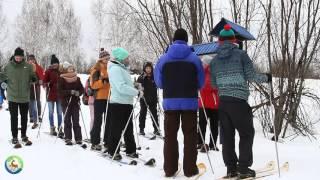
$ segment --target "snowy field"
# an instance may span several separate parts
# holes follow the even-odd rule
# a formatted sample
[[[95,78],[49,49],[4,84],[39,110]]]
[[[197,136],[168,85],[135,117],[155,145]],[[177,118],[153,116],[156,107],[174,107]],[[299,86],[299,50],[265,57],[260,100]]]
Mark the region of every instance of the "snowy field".
[[[157,162],[157,166],[152,168],[147,167],[140,163],[136,166],[120,166],[101,157],[97,153],[90,150],[90,145],[86,151],[78,146],[67,147],[62,140],[50,137],[47,133],[49,131],[48,110],[46,109],[40,135],[40,138],[36,138],[38,130],[31,130],[32,123],[28,125],[28,130],[27,134],[34,144],[30,147],[23,147],[17,150],[7,141],[11,139],[9,112],[3,109],[0,113],[0,180],[39,180],[43,179],[48,180],[66,179],[83,180],[106,179],[143,179],[147,180],[154,179],[164,179],[164,173],[162,168],[163,162],[163,140],[157,139],[152,141],[140,136],[135,138],[139,138],[139,143],[142,148],[139,152],[143,158],[147,159],[153,156]],[[281,178],[275,176],[264,178],[269,180],[278,179],[288,180],[313,179],[319,179],[320,145],[320,140],[310,140],[307,138],[297,138],[291,141],[289,137],[279,144],[280,163],[289,162],[290,166],[289,172],[282,174]],[[275,160],[275,151],[274,142],[270,141],[263,136],[258,120],[255,120],[256,124],[256,133],[253,152],[254,152],[254,161],[253,168],[259,168],[265,165],[265,163],[271,160]],[[215,175],[211,173],[206,154],[199,153],[198,158],[198,162],[204,162],[207,166],[207,173],[200,179],[208,179],[212,180],[225,175],[226,171],[222,158],[221,152],[210,152],[210,156],[213,166]],[[4,167],[4,162],[9,155],[18,155],[24,160],[24,168],[21,173],[14,175],[9,174]],[[88,105],[81,107],[84,114],[84,119],[88,133],[90,120]],[[310,113],[314,120],[319,119],[319,110],[310,106]],[[182,165],[183,149],[183,137],[180,131],[179,135],[180,149],[180,162]],[[148,117],[146,125],[146,133],[151,133],[153,130],[150,118]],[[308,81],[312,88],[316,89],[320,85],[320,81]],[[176,179],[186,179],[181,172]],[[84,138],[86,138],[83,124],[80,122],[82,126],[82,133]],[[163,116],[161,116],[160,126],[163,128]],[[139,113],[139,107],[136,107],[135,114]],[[84,75],[82,78],[83,84],[86,79]],[[44,93],[42,93],[42,99],[45,100]],[[135,118],[137,127],[139,121]],[[220,144],[218,149],[222,150]],[[316,137],[320,138],[319,133]],[[147,146],[151,149],[146,150]],[[44,106],[44,100],[42,105]]]

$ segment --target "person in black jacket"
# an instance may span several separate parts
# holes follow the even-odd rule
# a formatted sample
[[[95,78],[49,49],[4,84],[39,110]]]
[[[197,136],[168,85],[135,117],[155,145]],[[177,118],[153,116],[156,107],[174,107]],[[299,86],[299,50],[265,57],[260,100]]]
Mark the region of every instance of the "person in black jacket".
[[[140,112],[139,121],[140,135],[145,135],[144,128],[145,128],[146,114],[147,116],[148,106],[152,115],[151,118],[154,118],[154,121],[152,120],[155,135],[160,135],[160,133],[158,129],[159,125],[157,111],[157,104],[158,100],[157,93],[157,87],[154,80],[153,71],[153,64],[150,62],[146,62],[144,65],[143,69],[143,73],[138,78],[137,82],[141,84],[144,89],[144,97],[146,101],[145,102],[143,98],[140,99]],[[154,123],[156,122],[157,124]]]

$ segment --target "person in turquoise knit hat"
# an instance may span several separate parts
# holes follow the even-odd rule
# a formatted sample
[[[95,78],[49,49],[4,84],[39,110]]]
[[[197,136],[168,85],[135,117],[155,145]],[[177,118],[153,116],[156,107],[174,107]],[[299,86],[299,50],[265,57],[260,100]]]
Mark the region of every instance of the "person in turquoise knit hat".
[[[257,82],[255,83],[271,82],[272,78],[271,74],[259,74],[255,72],[252,61],[246,52],[239,49],[235,43],[236,41],[235,34],[230,25],[226,24],[220,33],[219,38],[220,46],[215,57],[210,64],[212,86],[218,88],[220,100],[219,117],[222,127],[222,137],[223,135],[222,148],[223,158],[224,162],[227,167],[227,178],[238,177],[240,179],[255,177],[256,175],[255,171],[249,168],[253,162],[252,148],[253,144],[255,129],[254,131],[252,109],[248,103],[249,91],[248,82]],[[235,150],[235,129],[239,134],[240,138],[239,147],[239,159],[237,156]]]
[[[138,154],[136,152],[136,145],[133,132],[132,114],[133,110],[133,101],[134,97],[138,95],[143,95],[142,89],[138,90],[135,87],[127,67],[129,64],[129,55],[128,51],[122,48],[114,48],[111,53],[113,58],[108,65],[109,80],[111,87],[111,91],[110,102],[109,106],[110,110],[110,127],[111,132],[109,137],[108,152],[112,158],[114,155],[114,160],[121,160],[122,158],[119,152],[119,147],[117,150],[117,146],[121,138],[121,134],[129,120],[129,123],[125,132],[124,137],[126,149],[126,154],[132,158],[138,158]]]

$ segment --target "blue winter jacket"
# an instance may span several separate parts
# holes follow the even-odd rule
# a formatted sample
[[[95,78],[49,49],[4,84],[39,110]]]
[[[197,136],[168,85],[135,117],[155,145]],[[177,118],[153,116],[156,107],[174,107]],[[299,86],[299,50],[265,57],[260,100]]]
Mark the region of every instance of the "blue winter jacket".
[[[200,90],[204,84],[204,71],[201,60],[196,55],[192,50],[190,46],[188,46],[186,42],[177,40],[170,46],[165,54],[161,56],[156,65],[154,73],[155,81],[159,88],[163,89],[163,106],[164,110],[198,110],[198,90]]]
[[[108,72],[111,89],[110,103],[127,104],[131,104],[132,106],[134,97],[138,95],[138,90],[134,88],[133,82],[129,73],[127,69],[122,63],[115,61],[109,61],[108,66]]]

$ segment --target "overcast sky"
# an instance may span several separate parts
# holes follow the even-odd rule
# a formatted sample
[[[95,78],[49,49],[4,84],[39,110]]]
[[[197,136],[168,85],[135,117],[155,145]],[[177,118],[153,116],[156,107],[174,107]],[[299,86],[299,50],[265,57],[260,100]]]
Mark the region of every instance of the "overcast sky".
[[[97,48],[95,47],[96,43],[95,36],[96,35],[94,25],[93,17],[90,10],[91,6],[91,1],[93,0],[72,0],[72,1],[74,5],[76,15],[80,18],[82,25],[82,34],[81,47],[85,52],[87,55],[88,60],[91,57],[96,58],[97,54],[98,54],[96,50]],[[5,50],[12,50],[16,46],[18,45],[14,43],[14,36],[13,25],[16,18],[19,13],[21,12],[23,0],[3,0],[3,10],[8,22],[9,28],[8,49]]]

